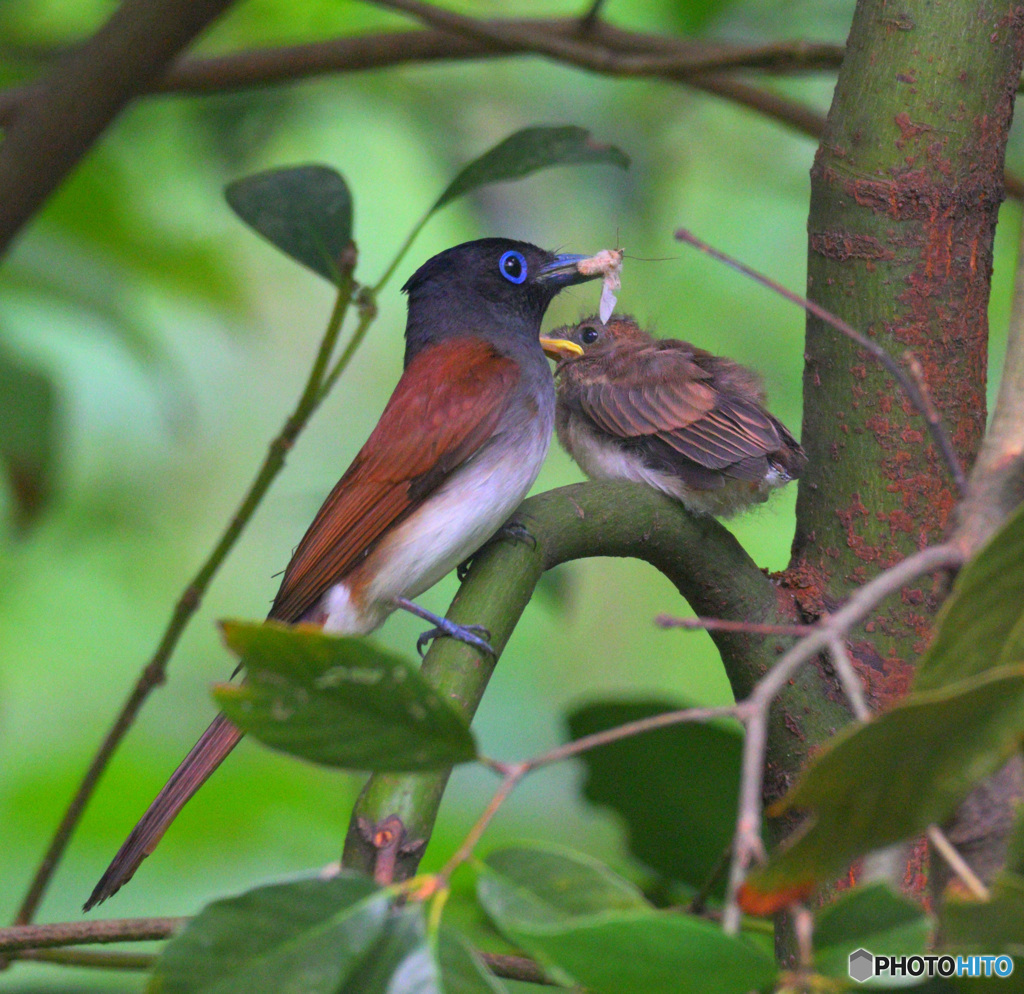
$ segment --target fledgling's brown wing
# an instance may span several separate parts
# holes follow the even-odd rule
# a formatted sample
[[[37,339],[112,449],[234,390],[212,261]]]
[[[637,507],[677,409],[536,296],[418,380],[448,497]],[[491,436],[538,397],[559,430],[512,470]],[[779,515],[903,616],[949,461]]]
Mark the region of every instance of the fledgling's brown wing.
[[[490,439],[520,378],[518,366],[482,339],[465,337],[438,344],[416,356],[406,369],[374,431],[324,503],[292,556],[269,617],[295,623],[317,604],[326,591],[363,560],[365,552],[392,526],[414,511],[446,478]]]
[[[566,400],[575,401],[579,408],[600,430],[627,440],[653,436],[681,455],[709,469],[722,469],[773,453],[783,445],[778,422],[756,402],[718,391],[712,381],[712,373],[700,363],[705,354],[682,342],[667,340],[639,348],[615,349],[594,357],[594,361],[579,360],[566,369]]]

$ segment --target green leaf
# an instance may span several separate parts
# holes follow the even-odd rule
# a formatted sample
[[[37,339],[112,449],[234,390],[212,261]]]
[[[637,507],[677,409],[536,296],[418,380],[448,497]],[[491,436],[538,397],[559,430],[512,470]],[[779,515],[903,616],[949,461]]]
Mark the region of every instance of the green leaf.
[[[411,904],[395,912],[390,916],[378,941],[369,955],[365,957],[360,969],[347,979],[337,994],[504,994],[505,987],[489,973],[476,956],[467,949],[454,931],[442,927],[436,935],[430,935],[424,918],[425,909],[422,904]]]
[[[267,170],[238,180],[225,187],[225,198],[239,217],[283,252],[333,283],[337,283],[341,254],[352,242],[352,198],[342,175],[327,166],[316,164]]]
[[[493,908],[500,909],[501,918],[520,917],[536,921],[559,921],[567,917],[601,913],[608,910],[644,910],[650,907],[638,889],[599,862],[579,853],[553,846],[523,845],[494,851],[486,858],[486,866],[498,876],[501,882],[500,893],[491,894],[488,875],[481,878],[477,891],[489,913]]]
[[[231,721],[269,746],[314,762],[350,769],[417,771],[440,768],[475,759],[475,743],[466,723],[408,661],[380,650],[364,639],[331,636],[309,627],[293,627],[271,622],[262,624],[227,622],[223,624],[225,642],[239,655],[248,675],[241,685],[220,685],[214,689],[215,698]]]
[[[17,510],[17,524],[27,526],[44,508],[52,492],[55,454],[55,425],[57,401],[55,388],[47,376],[18,362],[0,351],[0,458]]]
[[[605,163],[627,169],[631,160],[616,146],[596,142],[587,130],[573,126],[540,126],[523,129],[509,136],[463,168],[441,195],[429,211],[428,216],[464,194],[479,187],[493,183],[518,179],[552,166],[590,163]]]
[[[588,774],[583,791],[588,800],[614,809],[626,822],[630,851],[659,874],[700,888],[709,879],[730,843],[734,830],[742,745],[742,733],[732,727],[692,723],[660,729],[587,751],[580,756]],[[584,706],[567,717],[573,739],[672,710],[684,705],[666,701],[621,702],[609,701]]]
[[[392,898],[367,878],[347,875],[328,879],[313,879],[268,886],[208,906],[164,949],[147,989],[152,994],[288,994],[334,994],[345,980],[357,973],[385,930]]]
[[[506,935],[542,963],[555,979],[566,984],[578,984],[598,994],[709,994],[742,994],[769,985],[776,973],[771,955],[742,938],[727,937],[718,926],[694,917],[655,912],[628,883],[585,856],[534,848],[505,850],[490,854],[482,869],[478,887],[481,903]]]
[[[814,760],[796,785],[771,813],[804,809],[813,813],[801,838],[747,881],[753,893],[770,893],[835,875],[861,854],[898,842],[948,817],[974,784],[1000,767],[1024,737],[1024,667],[1006,667],[939,690],[915,694],[873,721],[844,730]]]
[[[986,902],[950,900],[944,905],[941,917],[942,926],[943,948],[967,953],[1008,954],[1024,959],[1024,877],[1014,873],[1000,873],[991,887],[991,899]]]
[[[905,955],[924,954],[934,924],[918,905],[896,894],[886,884],[876,883],[844,892],[831,904],[822,909],[816,916],[814,935],[814,963],[817,971],[844,980],[848,979],[849,954],[862,946],[877,955]]]
[[[994,668],[1024,660],[1024,574],[1020,567],[1024,559],[1024,508],[1023,504],[960,573],[938,619],[935,640],[919,662],[914,685],[915,690],[935,689]]]

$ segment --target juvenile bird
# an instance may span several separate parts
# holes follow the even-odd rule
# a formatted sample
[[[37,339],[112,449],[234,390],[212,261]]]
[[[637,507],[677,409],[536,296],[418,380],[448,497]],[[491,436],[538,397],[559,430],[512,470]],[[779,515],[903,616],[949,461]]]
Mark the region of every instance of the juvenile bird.
[[[335,634],[362,635],[375,630],[397,607],[410,611],[435,625],[424,638],[448,635],[490,652],[486,633],[463,628],[418,607],[410,600],[430,587],[493,536],[527,494],[549,449],[556,397],[551,372],[541,347],[562,348],[557,341],[539,338],[541,321],[551,300],[563,288],[602,275],[580,264],[590,257],[552,254],[528,243],[490,237],[456,246],[428,260],[404,285],[408,300],[404,372],[373,432],[324,503],[291,558],[268,618],[289,623],[314,623]],[[182,808],[239,741],[242,733],[219,714],[165,785],[114,858],[85,905],[86,910],[110,896],[129,879]]]
[[[695,513],[728,516],[753,503],[765,501],[771,491],[797,477],[806,463],[806,454],[787,429],[764,408],[765,395],[758,375],[738,364],[676,339],[655,340],[630,316],[612,315],[606,325],[595,316],[554,332],[544,351],[558,360],[556,429],[560,442],[589,478],[601,479],[624,478],[647,484],[679,500]]]

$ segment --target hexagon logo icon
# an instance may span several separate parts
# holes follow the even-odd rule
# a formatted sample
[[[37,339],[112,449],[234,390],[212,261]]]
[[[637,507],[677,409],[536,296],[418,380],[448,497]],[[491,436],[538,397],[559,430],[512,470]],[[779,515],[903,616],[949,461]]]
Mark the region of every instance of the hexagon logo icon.
[[[858,948],[849,955],[848,973],[851,979],[862,983],[874,977],[874,955],[864,948]]]

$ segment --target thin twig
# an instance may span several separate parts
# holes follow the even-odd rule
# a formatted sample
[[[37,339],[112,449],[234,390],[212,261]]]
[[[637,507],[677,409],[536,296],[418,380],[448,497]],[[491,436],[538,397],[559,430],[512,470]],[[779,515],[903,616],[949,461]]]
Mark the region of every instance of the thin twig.
[[[438,874],[436,880],[438,888],[445,887],[455,869],[470,857],[478,841],[497,812],[511,794],[522,778],[532,768],[526,763],[519,763],[510,767],[508,772],[486,808],[467,834],[463,841]]]
[[[38,926],[19,926],[0,930],[0,949],[12,954],[12,958],[47,962],[61,965],[115,970],[150,971],[158,959],[158,954],[70,948],[60,948],[71,944],[145,941],[170,938],[191,920],[187,918],[153,918],[149,919],[129,919],[66,923]],[[536,984],[553,985],[537,963],[525,957],[481,952],[480,957],[491,972],[497,976]],[[27,941],[36,942],[34,946],[22,945]]]
[[[15,919],[15,924],[24,924],[32,920],[59,861],[110,759],[134,721],[150,693],[164,681],[167,663],[188,623],[198,608],[209,584],[253,515],[273,481],[284,465],[287,454],[324,397],[321,388],[352,295],[354,255],[340,262],[339,290],[332,313],[298,403],[269,447],[263,464],[213,550],[179,597],[159,644],[138,678],[134,687],[93,759],[69,804],[23,899]]]
[[[920,576],[962,564],[964,552],[952,542],[927,548],[911,556],[877,576],[854,592],[843,606],[825,618],[805,637],[794,645],[757,684],[751,694],[737,708],[746,726],[742,760],[739,809],[727,904],[723,918],[724,928],[729,934],[737,934],[740,922],[740,913],[736,897],[750,861],[759,855],[764,767],[766,757],[767,719],[769,708],[799,667],[829,647],[832,640],[843,636],[863,620],[886,598]]]
[[[841,635],[835,633],[829,640],[829,653],[835,670],[839,678],[854,715],[859,721],[866,721],[872,716],[866,701],[861,681]]]
[[[928,415],[928,401],[922,394],[917,384],[884,348],[818,304],[789,290],[777,282],[715,248],[693,235],[688,229],[681,228],[675,232],[676,239],[686,243],[768,288],[816,317],[853,341],[880,362],[899,384],[914,407],[924,418],[938,450],[946,464],[961,497],[966,494],[966,477],[949,436],[937,414],[934,422]]]
[[[681,618],[660,613],[655,619],[655,624],[662,628],[677,628],[694,631],[703,630],[732,632],[771,636],[775,635],[795,637],[802,637],[817,627],[812,624],[770,624],[718,618],[695,617],[691,618]]]
[[[57,923],[38,925],[18,925],[0,929],[0,951],[11,951],[86,944],[101,944],[166,939],[180,930],[190,919],[181,917],[159,917],[153,918],[119,919]]]
[[[584,752],[650,731],[683,723],[706,723],[720,718],[739,717],[740,705],[727,705],[713,708],[693,708],[671,711],[631,722],[582,737],[564,745],[550,750],[525,762],[527,772],[549,764],[579,755]]]
[[[959,853],[939,826],[933,825],[927,829],[927,835],[931,843],[954,873],[965,885],[971,892],[974,897],[981,901],[988,901],[991,897],[989,890]]]

